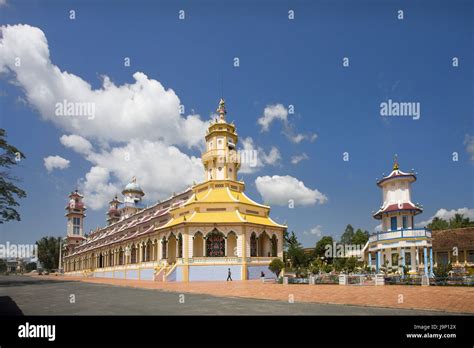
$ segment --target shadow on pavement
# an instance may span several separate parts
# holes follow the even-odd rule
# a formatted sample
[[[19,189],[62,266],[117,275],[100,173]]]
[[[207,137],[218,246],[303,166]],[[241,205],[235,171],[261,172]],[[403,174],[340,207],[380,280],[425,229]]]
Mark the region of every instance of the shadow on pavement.
[[[14,276],[0,276],[0,287],[9,287],[16,286],[39,285],[55,283],[60,283],[71,282],[68,280],[63,280],[57,279],[59,280],[44,279],[32,278],[28,276],[18,276],[12,275]]]
[[[21,310],[17,305],[12,299],[10,296],[0,296],[0,315],[17,316],[21,316],[24,314]]]

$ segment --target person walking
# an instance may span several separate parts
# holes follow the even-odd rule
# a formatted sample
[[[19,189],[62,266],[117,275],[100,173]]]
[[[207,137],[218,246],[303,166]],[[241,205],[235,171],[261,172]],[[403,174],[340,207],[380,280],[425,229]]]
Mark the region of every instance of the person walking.
[[[229,267],[228,270],[228,274],[227,281],[230,281],[228,280],[232,281],[231,275],[231,271]]]

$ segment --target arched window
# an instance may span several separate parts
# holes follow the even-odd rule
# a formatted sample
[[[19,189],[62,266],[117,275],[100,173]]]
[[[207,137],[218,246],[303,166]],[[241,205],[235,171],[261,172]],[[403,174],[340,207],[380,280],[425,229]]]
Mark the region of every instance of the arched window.
[[[271,240],[272,246],[272,257],[276,257],[278,252],[278,247],[276,235],[273,235]]]
[[[137,263],[137,249],[135,245],[132,245],[131,252],[131,262],[132,264]]]
[[[257,238],[255,233],[254,232],[251,234],[250,243],[250,256],[252,257],[256,257],[257,255]]]
[[[183,257],[183,239],[181,234],[179,234],[178,239],[178,256],[176,257],[181,258]]]
[[[165,237],[162,241],[162,259],[166,259],[167,257],[167,244],[166,246],[167,242]]]
[[[152,243],[149,239],[146,245],[146,262],[148,262],[152,260],[152,251],[153,253],[152,247]]]
[[[124,252],[122,248],[120,248],[119,253],[119,265],[124,265]]]
[[[225,240],[224,235],[220,232],[216,230],[213,231],[207,235],[206,240],[206,253],[208,257],[221,257],[225,256]]]

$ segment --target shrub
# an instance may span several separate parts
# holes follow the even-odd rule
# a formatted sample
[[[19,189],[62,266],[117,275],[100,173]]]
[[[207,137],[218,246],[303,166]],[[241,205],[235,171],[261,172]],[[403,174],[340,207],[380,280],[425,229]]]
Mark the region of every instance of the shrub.
[[[270,270],[271,271],[276,274],[277,278],[279,276],[281,272],[284,267],[284,264],[282,260],[278,258],[276,258],[272,260],[268,267]]]

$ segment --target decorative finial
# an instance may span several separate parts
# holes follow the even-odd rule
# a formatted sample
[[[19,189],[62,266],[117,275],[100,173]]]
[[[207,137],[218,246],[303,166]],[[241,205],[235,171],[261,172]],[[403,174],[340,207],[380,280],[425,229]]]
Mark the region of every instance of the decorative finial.
[[[225,103],[224,99],[221,98],[217,110],[216,110],[219,115],[219,119],[222,121],[225,121],[225,116],[227,112],[226,111],[225,107]]]
[[[396,154],[395,153],[394,160],[393,170],[397,170],[399,169],[398,160],[398,155]]]

